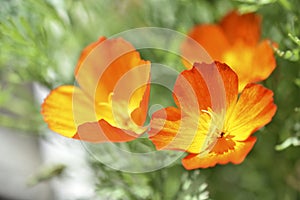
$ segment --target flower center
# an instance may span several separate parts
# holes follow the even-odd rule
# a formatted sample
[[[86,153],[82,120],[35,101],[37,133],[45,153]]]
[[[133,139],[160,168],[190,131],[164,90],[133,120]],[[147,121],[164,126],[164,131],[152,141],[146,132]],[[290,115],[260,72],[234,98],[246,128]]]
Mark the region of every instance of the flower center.
[[[213,152],[217,154],[222,154],[234,149],[235,143],[232,139],[234,137],[227,133],[224,129],[225,114],[223,111],[219,114],[218,114],[214,112],[209,108],[208,110],[202,110],[202,112],[209,114],[211,118],[210,121],[210,126],[205,144],[205,145],[210,152]]]
[[[210,152],[212,152],[218,154],[222,154],[227,152],[231,150],[234,150],[235,144],[235,143],[232,139],[233,136],[228,135],[224,137],[221,133],[221,137],[218,138],[216,143],[213,147]]]
[[[226,134],[223,132],[222,131],[219,137],[220,138],[224,138],[222,137]]]

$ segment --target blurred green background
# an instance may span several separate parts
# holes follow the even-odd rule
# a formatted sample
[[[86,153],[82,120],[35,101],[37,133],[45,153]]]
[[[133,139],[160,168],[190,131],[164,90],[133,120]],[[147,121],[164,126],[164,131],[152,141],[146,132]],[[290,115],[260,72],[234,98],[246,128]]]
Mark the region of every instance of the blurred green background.
[[[36,138],[43,137],[47,128],[40,114],[40,106],[34,97],[33,84],[38,84],[50,89],[65,84],[74,84],[73,70],[81,51],[88,44],[97,40],[99,36],[111,36],[126,30],[139,27],[159,27],[168,28],[185,34],[197,23],[216,23],[228,12],[233,9],[237,9],[243,12],[257,12],[263,17],[262,32],[262,38],[268,38],[277,43],[280,49],[276,53],[277,66],[274,72],[263,84],[274,91],[275,99],[278,109],[273,121],[255,134],[258,138],[256,145],[241,165],[234,165],[230,164],[202,170],[186,171],[180,166],[180,160],[171,166],[154,172],[142,174],[135,174],[125,173],[113,170],[93,161],[89,162],[98,180],[94,189],[96,196],[100,199],[229,199],[233,200],[258,199],[272,199],[289,200],[300,199],[300,40],[300,1],[296,0],[227,0],[223,1],[213,0],[209,1],[199,0],[148,0],[144,1],[134,0],[28,0],[0,0],[0,126],[14,130],[21,134]],[[141,52],[144,59],[165,63],[179,71],[185,69],[179,59],[164,53],[154,51],[150,52]],[[158,103],[165,105],[172,105],[172,96],[165,93],[165,89],[155,86],[151,93],[151,104]],[[50,170],[45,176],[49,178],[57,174]],[[10,180],[1,180],[1,185]]]

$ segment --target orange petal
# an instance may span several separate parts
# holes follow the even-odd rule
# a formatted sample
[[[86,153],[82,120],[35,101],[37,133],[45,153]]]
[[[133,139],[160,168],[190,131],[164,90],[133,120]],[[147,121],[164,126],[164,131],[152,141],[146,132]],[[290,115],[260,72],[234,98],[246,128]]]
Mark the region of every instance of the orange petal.
[[[269,77],[270,74],[272,73],[276,66],[276,62],[270,40],[263,40],[263,41],[259,43],[255,50],[252,64],[253,68],[258,68],[252,70],[247,74],[250,75],[251,73],[252,80],[251,78],[251,82],[258,82],[264,80]]]
[[[217,25],[198,25],[200,26],[195,26],[192,30],[188,35],[191,38],[187,38],[185,42],[182,44],[181,49],[182,55],[184,62],[183,62],[188,69],[192,68],[193,63],[197,62],[199,63],[203,62],[210,63],[214,60],[221,60],[223,52],[229,47],[229,43],[222,29]],[[203,47],[204,49],[200,48]]]
[[[271,73],[274,69],[276,64],[271,45],[268,40],[264,40],[264,41],[260,43],[256,47],[252,47],[240,42],[235,44],[224,53],[223,57],[223,61],[232,67],[232,68],[237,74],[239,78],[239,92],[241,92],[246,85],[250,83],[261,81],[267,78]]]
[[[83,92],[79,88],[72,86],[62,86],[53,90],[44,101],[41,112],[44,117],[45,122],[47,122],[50,129],[64,136],[69,137],[73,137],[77,130],[77,125],[89,121],[95,121],[96,117],[93,109],[93,105]]]
[[[136,134],[130,131],[120,129],[112,126],[104,120],[100,120],[99,122],[91,122],[85,123],[81,125],[78,128],[78,132],[72,138],[90,142],[125,142],[133,140],[137,138]]]
[[[174,89],[174,99],[181,111],[182,116],[180,118],[177,113],[180,112],[174,108],[164,109],[154,114],[152,118],[150,133],[156,132],[157,134],[151,138],[158,149],[164,148],[173,149],[179,149],[194,153],[199,153],[208,149],[211,142],[210,136],[214,133],[210,131],[210,116],[208,113],[204,113],[203,110],[208,111],[211,107],[222,122],[225,118],[226,100],[228,105],[232,103],[236,103],[237,93],[237,79],[236,75],[227,65],[216,62],[217,63],[207,64],[203,63],[199,64],[197,62],[192,69],[183,71],[177,78]],[[172,115],[178,116],[176,120],[170,120]]]
[[[219,62],[215,62],[210,64],[200,63],[195,63],[194,67],[190,70],[186,70],[181,73],[178,77],[175,84],[174,89],[174,97],[176,104],[183,110],[181,111],[186,113],[191,112],[198,112],[196,108],[198,108],[201,110],[206,110],[209,108],[211,108],[217,113],[223,109],[231,107],[229,105],[236,102],[238,91],[238,81],[237,76],[230,67],[225,64]]]
[[[216,109],[225,108],[225,89],[220,71],[218,69],[218,65],[222,65],[219,63],[213,63],[209,64],[203,63],[195,63],[193,69],[183,71],[178,77],[175,83],[174,90],[174,98],[175,102],[180,108],[184,113],[193,113],[199,115],[201,110],[206,110],[209,108],[215,107]]]
[[[223,58],[222,60],[230,66],[238,76],[239,82],[239,91],[240,93],[247,83],[250,83],[252,79],[256,77],[260,70],[256,71],[255,71],[254,67],[252,63],[253,63],[255,49],[254,47],[250,47],[242,42],[238,42],[233,45],[224,53]]]
[[[224,89],[225,87],[226,99],[226,111],[227,113],[232,112],[228,110],[232,107],[232,105],[236,103],[237,98],[238,94],[238,77],[236,73],[227,65],[225,63],[215,62],[218,68],[218,70],[222,78]]]
[[[158,150],[165,149],[181,150],[185,151],[185,150],[189,149],[193,142],[197,133],[198,126],[197,121],[197,117],[191,120],[186,116],[182,116],[179,109],[172,107],[168,107],[158,111],[153,114],[152,119],[150,125],[150,129],[148,133],[150,137],[148,138],[151,140]],[[201,145],[193,145],[197,148],[196,152],[200,152]]]
[[[88,48],[87,53],[80,59],[79,63],[75,72],[76,79],[83,90],[98,102],[106,102],[110,94],[113,90],[116,84],[121,77],[132,68],[143,65],[151,65],[148,61],[141,60],[139,53],[135,49],[131,44],[120,38],[116,38],[118,39],[100,40],[95,44]],[[149,74],[147,74],[146,80],[149,81]],[[145,74],[144,76],[140,78],[145,78]]]
[[[139,54],[131,44],[120,38],[117,39],[101,40],[87,47],[82,56],[75,72],[76,78],[79,84],[82,88],[95,103],[95,108],[99,119],[106,119],[102,114],[102,107],[98,105],[107,104],[111,105],[112,111],[111,111],[118,120],[108,119],[106,120],[112,125],[124,129],[128,128],[130,130],[132,128],[122,126],[131,120],[130,124],[135,123],[137,127],[143,125],[145,121],[147,112],[149,95],[150,67],[150,62],[142,60]],[[118,124],[113,122],[115,121],[121,122]]]
[[[261,17],[253,13],[241,14],[240,14],[236,11],[232,11],[227,15],[223,18],[220,24],[223,30],[231,44],[232,44],[238,41],[243,42],[249,45],[253,45],[253,46],[257,44],[260,38],[261,30]]]
[[[180,110],[173,107],[169,107],[158,111],[153,114],[152,119],[150,125],[149,138],[154,144],[158,150],[165,149],[180,150],[195,153],[199,153],[207,150],[207,146],[203,145],[206,141],[206,136],[209,128],[210,122],[210,116],[206,113],[201,114],[201,119],[199,119],[199,116],[190,116],[183,114],[181,116]]]
[[[200,68],[204,69],[201,64],[197,64],[198,68],[194,67],[190,70],[186,70],[179,74],[175,83],[174,88],[173,94],[175,102],[180,109],[184,111],[183,112],[187,113],[192,112],[197,112],[199,115],[201,110],[207,110],[209,106],[210,108],[211,106],[211,100],[208,88],[206,82],[203,78],[200,73]]]
[[[229,135],[225,135],[225,133],[220,137],[218,137],[216,142],[210,152],[211,153],[222,154],[234,149],[236,145],[236,142],[232,139],[233,137]]]
[[[173,149],[171,148],[177,149],[177,148],[170,144],[174,139],[176,136],[178,132],[180,124],[181,114],[179,109],[172,107],[167,107],[167,108],[159,110],[154,113],[153,113],[151,122],[150,123],[149,138],[154,144],[158,150],[163,149]]]
[[[124,120],[128,119],[132,119],[137,125],[142,126],[146,119],[147,114],[149,97],[150,93],[150,83],[149,85],[150,77],[150,64],[145,65],[137,66],[131,69],[122,75],[118,81],[113,89],[112,104],[113,102],[113,111],[117,111],[114,113],[118,113],[122,112]],[[118,106],[118,104],[122,104],[122,106]],[[127,128],[125,127],[119,127],[122,128]]]
[[[251,134],[263,126],[270,122],[276,111],[276,106],[273,102],[273,93],[271,90],[267,89],[260,85],[256,84],[248,84],[242,92],[238,101],[233,111],[227,120],[225,124],[226,130],[230,135],[234,136],[234,140],[243,141],[247,139]]]
[[[143,126],[146,120],[148,108],[149,99],[150,95],[150,84],[147,84],[145,90],[143,87],[139,89],[136,93],[133,94],[136,95],[132,97],[130,102],[131,106],[131,107],[135,108],[131,113],[131,117],[134,122],[139,126]],[[144,93],[143,94],[143,99],[141,100],[139,105],[135,103],[138,102],[139,102],[140,92]],[[136,99],[135,96],[138,96]]]
[[[230,162],[234,164],[240,164],[245,158],[252,148],[256,141],[256,137],[249,137],[246,141],[242,142],[239,142],[235,141],[235,144],[234,149],[228,151],[223,153],[224,154],[218,154],[214,152],[211,152],[206,155],[192,154],[190,154],[183,159],[182,163],[185,168],[189,170],[200,168],[206,168],[215,166],[217,164],[226,164]]]

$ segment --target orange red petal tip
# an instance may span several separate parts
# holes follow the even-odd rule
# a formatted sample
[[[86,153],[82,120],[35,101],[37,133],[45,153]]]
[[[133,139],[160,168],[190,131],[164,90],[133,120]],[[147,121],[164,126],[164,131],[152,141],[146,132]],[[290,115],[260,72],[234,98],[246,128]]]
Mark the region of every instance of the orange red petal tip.
[[[130,43],[121,38],[111,39],[100,37],[98,41],[91,44],[85,48],[82,52],[75,71],[75,78],[80,86],[61,86],[53,90],[44,101],[41,112],[50,129],[64,136],[91,142],[123,142],[133,140],[146,131],[148,128],[143,126],[146,119],[150,89],[150,62],[142,60],[139,54]]]
[[[200,58],[197,48],[190,40],[193,40],[200,44],[207,52],[211,57],[211,59],[226,63],[235,71],[239,78],[239,91],[241,92],[244,87],[249,83],[257,82],[267,79],[274,69],[275,69],[276,63],[272,46],[268,40],[260,40],[261,32],[261,22],[262,20],[260,16],[254,13],[239,14],[237,11],[233,11],[224,16],[223,19],[217,24],[208,24],[198,25],[192,28],[188,35],[190,38],[183,43],[181,49],[184,60],[183,62],[187,68],[191,68],[194,62],[208,62]]]
[[[252,148],[256,140],[252,135],[258,129],[270,122],[276,111],[276,106],[273,101],[273,92],[258,84],[248,84],[238,98],[238,80],[236,74],[225,64],[216,62],[211,64],[197,64],[190,70],[183,71],[178,77],[174,87],[174,94],[179,101],[177,103],[178,108],[169,108],[159,111],[153,115],[149,132],[150,138],[154,144],[159,149],[175,149],[188,152],[188,155],[181,161],[186,169],[206,168],[214,166],[217,164],[226,164],[230,162],[236,164],[241,163]],[[217,98],[215,91],[223,91],[225,92],[224,97],[219,97],[225,102],[212,101],[212,97]],[[208,71],[210,72],[212,77],[219,77],[212,80],[205,78]],[[171,118],[174,112],[176,112],[176,119]],[[189,109],[189,105],[198,105]],[[190,96],[193,90],[193,96]],[[181,87],[185,87],[184,91]]]

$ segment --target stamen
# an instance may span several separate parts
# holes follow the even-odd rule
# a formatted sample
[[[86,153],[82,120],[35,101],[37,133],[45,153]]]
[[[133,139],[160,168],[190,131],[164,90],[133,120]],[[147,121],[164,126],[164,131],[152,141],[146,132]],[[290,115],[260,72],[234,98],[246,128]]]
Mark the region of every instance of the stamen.
[[[219,138],[224,138],[222,137],[226,134],[222,131]]]
[[[115,93],[111,92],[108,97],[108,102],[112,102],[112,97],[114,94]]]

